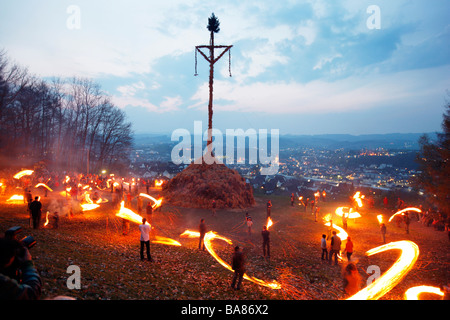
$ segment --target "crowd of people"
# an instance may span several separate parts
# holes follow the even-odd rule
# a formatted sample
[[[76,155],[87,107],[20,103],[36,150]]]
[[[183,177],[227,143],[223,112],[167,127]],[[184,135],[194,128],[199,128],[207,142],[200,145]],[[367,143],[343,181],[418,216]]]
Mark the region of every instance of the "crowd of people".
[[[69,173],[47,175],[34,175],[18,181],[15,179],[3,180],[1,193],[10,188],[16,190],[20,188],[24,190],[24,199],[27,203],[34,228],[38,228],[40,223],[43,208],[39,196],[33,197],[31,193],[32,187],[37,183],[44,183],[51,188],[58,190],[67,191],[66,196],[77,199],[85,186],[111,192],[113,204],[118,206],[121,201],[126,201],[126,207],[131,207],[132,200],[136,199],[138,214],[144,211],[142,198],[138,196],[140,187],[148,189],[154,182],[149,180],[113,178],[100,175],[88,175]],[[42,284],[39,274],[33,266],[30,254],[26,247],[16,245],[17,241],[12,245],[11,239],[1,238],[0,243],[0,285],[5,284],[4,288],[9,288],[7,293],[3,289],[0,293],[0,299],[4,297],[18,299],[34,299],[39,298]],[[329,264],[339,265],[346,258],[346,263],[342,263],[343,293],[349,297],[360,290],[361,277],[355,264],[352,260],[354,248],[353,240],[349,235],[344,243],[334,229],[331,221],[326,234],[322,234],[320,241],[321,260]],[[401,228],[403,223],[408,234],[411,219],[416,219],[428,227],[432,226],[437,230],[449,230],[448,218],[441,213],[427,210],[416,213],[399,215],[395,223]],[[150,250],[151,227],[153,210],[150,202],[145,209],[147,215],[139,226],[140,236],[139,257],[144,260],[145,254],[148,261],[153,261]],[[246,258],[241,246],[234,246],[230,265],[234,272],[230,287],[234,290],[241,290],[242,281],[246,268]],[[313,201],[308,199],[304,202],[299,196],[290,195],[291,206],[295,205],[297,198],[306,211],[308,201],[315,221],[317,221],[322,202],[326,202],[326,193],[317,192]],[[271,253],[270,249],[271,241],[268,225],[264,224],[260,233],[261,241],[261,254],[265,259],[270,260]],[[204,239],[207,232],[206,220],[202,218],[198,227],[199,237],[198,250],[205,251]],[[253,220],[246,211],[245,224],[248,235],[252,237]],[[21,270],[21,281],[16,281],[10,272],[11,266]],[[271,218],[273,205],[269,199],[266,205],[266,219]],[[386,225],[382,223],[380,229],[383,243],[386,243]],[[211,209],[212,217],[216,216],[216,205],[212,200]],[[398,209],[404,208],[405,204],[399,199]],[[94,199],[97,191],[92,191]]]

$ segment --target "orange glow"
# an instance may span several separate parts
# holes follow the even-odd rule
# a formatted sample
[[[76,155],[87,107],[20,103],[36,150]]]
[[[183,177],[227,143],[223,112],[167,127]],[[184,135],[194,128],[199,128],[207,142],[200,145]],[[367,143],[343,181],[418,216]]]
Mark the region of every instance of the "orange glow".
[[[167,245],[177,246],[181,246],[181,244],[177,241],[173,239],[159,236],[155,236],[155,240],[152,241],[152,243],[157,243]]]
[[[155,187],[158,188],[162,187],[162,186],[164,182],[164,180],[160,179],[162,180],[155,180]]]
[[[221,236],[212,231],[210,231],[205,234],[204,243],[207,250],[216,260],[220,264],[225,268],[233,272],[231,266],[218,256],[212,247],[212,240],[216,239],[226,241],[230,246],[233,242],[229,239]],[[244,274],[244,279],[251,281],[259,285],[268,287],[274,289],[281,289],[281,285],[275,281],[267,282],[257,278],[249,276],[246,274]],[[198,232],[187,230],[179,236],[184,237],[192,238],[201,236]]]
[[[419,295],[422,293],[430,293],[438,295],[441,297],[445,296],[444,295],[444,291],[443,293],[440,288],[431,286],[421,285],[423,286],[418,286],[410,288],[405,292],[405,299],[408,300],[419,300]]]
[[[145,197],[149,199],[155,203],[152,206],[153,209],[155,209],[161,206],[163,198],[159,198],[158,200],[153,197],[149,195],[144,193],[140,193],[139,196]]]
[[[341,240],[342,241],[346,240],[348,237],[348,235],[346,231],[342,228],[333,223],[332,227],[338,231],[337,235]],[[325,226],[330,226],[330,222],[326,222],[328,223],[325,223]]]
[[[413,207],[409,207],[404,209],[403,209],[399,211],[398,211],[390,217],[388,221],[391,222],[391,221],[394,217],[394,216],[398,215],[402,215],[406,212],[409,211],[422,212],[420,209]]]
[[[327,222],[331,220],[332,220],[332,215],[329,213],[327,214],[323,217],[323,220]]]
[[[267,226],[267,230],[269,230],[269,229],[273,224],[273,222],[271,218],[269,217],[267,221],[267,225],[265,226]]]
[[[200,233],[195,231],[187,230],[185,230],[180,236],[180,237],[193,238],[200,237]]]
[[[349,298],[349,300],[376,300],[380,298],[388,292],[400,282],[412,268],[417,260],[419,253],[419,247],[413,242],[404,240],[406,241],[402,241],[392,242],[372,249],[366,252],[366,256],[370,256],[382,252],[396,249],[401,251],[401,255],[389,270],[388,270],[378,279],[354,295]]]
[[[26,175],[30,175],[35,171],[31,170],[24,170],[19,172],[13,176],[15,179],[19,179],[24,176]]]
[[[383,216],[384,215],[380,214],[378,215],[377,216],[377,217],[379,224],[383,223]]]
[[[90,197],[88,193],[85,194],[85,199],[86,203],[82,204],[81,203],[82,211],[86,211],[93,210],[99,207],[100,205],[96,203],[92,203],[94,202],[90,199]]]
[[[44,227],[48,225],[49,221],[48,215],[49,217],[49,213],[47,210],[46,216],[46,220],[44,224]]]
[[[353,199],[357,202],[358,206],[358,207],[362,207],[363,206],[362,199],[364,199],[365,196],[360,194],[360,191],[357,191],[353,197]]]
[[[37,188],[41,186],[44,187],[50,191],[52,192],[53,190],[45,184],[43,183],[39,183],[34,187]]]
[[[338,207],[335,211],[336,214],[342,217],[344,215],[345,215],[345,217],[352,219],[359,218],[362,216],[357,212],[355,210],[354,212],[352,208],[344,207]],[[345,211],[347,212],[344,212]]]
[[[136,223],[141,225],[143,217],[138,214],[137,214],[130,209],[124,207],[124,200],[123,202],[122,200],[121,205],[119,212],[115,215],[117,216]],[[146,224],[148,224],[150,225],[147,221]]]
[[[98,204],[90,203],[83,203],[85,204],[81,204],[82,210],[82,211],[86,211],[93,210],[99,207],[99,205]]]
[[[10,198],[6,200],[6,202],[15,203],[22,203],[24,202],[24,198],[23,195],[18,195],[16,194],[10,197]]]

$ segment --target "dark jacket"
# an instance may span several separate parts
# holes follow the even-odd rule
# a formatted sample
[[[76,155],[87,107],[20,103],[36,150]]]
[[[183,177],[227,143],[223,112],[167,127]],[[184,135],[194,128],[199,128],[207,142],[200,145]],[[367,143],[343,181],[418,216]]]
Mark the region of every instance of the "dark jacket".
[[[266,230],[263,230],[261,233],[263,238],[263,242],[270,242],[270,231]]]
[[[29,208],[32,214],[33,215],[37,215],[41,214],[42,205],[40,201],[34,200],[34,201],[30,203]]]
[[[7,276],[0,273],[0,300],[36,300],[40,298],[42,284],[41,279],[37,271],[33,265],[32,261],[27,261],[22,264],[21,268],[22,276],[22,281],[18,282],[18,281]]]
[[[206,227],[205,223],[200,223],[199,227],[199,231],[201,235],[202,234],[204,235],[206,232]]]
[[[238,251],[239,252],[235,252],[232,259],[232,268],[234,271],[243,272],[241,273],[245,272],[245,260],[244,256],[242,252]]]

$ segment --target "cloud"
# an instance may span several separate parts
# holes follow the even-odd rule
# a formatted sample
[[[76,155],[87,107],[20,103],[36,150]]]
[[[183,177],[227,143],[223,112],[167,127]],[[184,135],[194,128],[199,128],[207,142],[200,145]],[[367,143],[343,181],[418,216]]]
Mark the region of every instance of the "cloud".
[[[245,85],[228,81],[216,81],[214,89],[215,109],[227,111],[264,113],[271,114],[316,114],[365,110],[383,106],[404,106],[409,104],[413,106],[424,102],[428,96],[444,95],[446,89],[450,87],[450,81],[446,75],[450,70],[450,64],[445,67],[448,72],[443,72],[442,68],[434,68],[419,70],[413,70],[395,73],[356,75],[334,81],[315,80],[304,84],[293,81],[263,82],[257,82]],[[197,91],[191,98],[192,103],[189,108],[204,108],[208,100],[208,86],[207,82],[199,87]],[[428,82],[433,82],[433,88],[429,87]]]
[[[325,64],[330,63],[337,58],[342,58],[342,54],[339,54],[339,53],[329,57],[321,58],[318,62],[313,68],[313,70],[318,70],[322,69],[322,68]]]
[[[169,97],[165,96],[159,104],[155,104],[149,101],[149,99],[135,96],[131,95],[123,94],[125,95],[113,95],[111,98],[114,104],[123,109],[127,107],[142,107],[151,112],[161,113],[172,112],[179,110],[179,108],[183,103],[183,99],[179,96]]]
[[[121,93],[124,96],[133,96],[140,90],[142,90],[146,88],[145,84],[141,81],[138,82],[130,85],[119,86],[117,89],[117,91]]]

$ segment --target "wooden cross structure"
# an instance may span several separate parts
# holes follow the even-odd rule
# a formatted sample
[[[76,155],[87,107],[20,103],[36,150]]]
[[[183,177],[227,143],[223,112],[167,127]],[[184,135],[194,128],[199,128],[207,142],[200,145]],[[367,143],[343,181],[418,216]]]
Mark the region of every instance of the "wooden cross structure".
[[[232,47],[232,45],[214,45],[214,33],[216,33],[220,30],[219,27],[220,23],[213,13],[209,20],[208,29],[211,34],[210,41],[210,45],[201,45],[195,47],[195,76],[197,76],[197,52],[203,56],[205,60],[209,62],[210,66],[209,83],[209,93],[208,116],[208,138],[207,143],[208,151],[212,156],[212,126],[213,104],[213,90],[214,68],[214,64],[218,61],[223,57],[225,53],[229,52],[229,72],[231,77],[231,55],[230,50]],[[223,51],[215,58],[215,49],[219,49]],[[202,51],[203,48],[209,50],[209,56]]]

